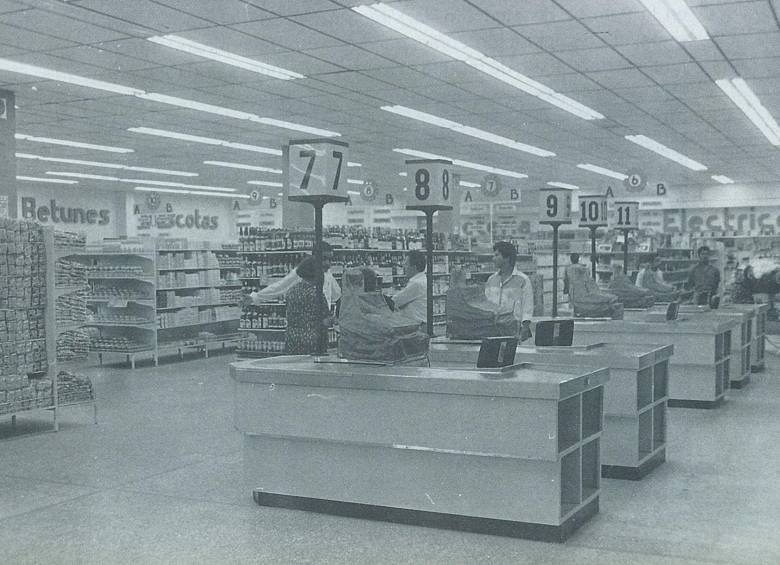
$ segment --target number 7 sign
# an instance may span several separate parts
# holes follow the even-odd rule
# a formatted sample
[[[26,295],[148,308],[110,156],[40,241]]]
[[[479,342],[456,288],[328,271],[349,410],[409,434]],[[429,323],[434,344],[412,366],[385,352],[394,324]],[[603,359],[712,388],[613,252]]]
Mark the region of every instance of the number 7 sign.
[[[348,152],[349,144],[337,140],[327,139],[318,139],[314,140],[304,140],[290,141],[287,153],[288,161],[287,166],[288,198],[294,200],[309,196],[331,196],[346,197],[346,184],[345,177],[347,168]]]

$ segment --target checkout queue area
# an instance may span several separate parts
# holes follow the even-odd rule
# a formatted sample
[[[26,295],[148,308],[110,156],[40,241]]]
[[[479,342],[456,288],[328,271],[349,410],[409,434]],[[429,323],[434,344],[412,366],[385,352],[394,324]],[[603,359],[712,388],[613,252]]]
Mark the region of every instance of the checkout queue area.
[[[430,0],[367,2],[340,0],[59,0],[0,2],[0,291],[0,563],[438,563],[780,564],[778,464],[780,292],[780,125],[779,5],[770,0]]]

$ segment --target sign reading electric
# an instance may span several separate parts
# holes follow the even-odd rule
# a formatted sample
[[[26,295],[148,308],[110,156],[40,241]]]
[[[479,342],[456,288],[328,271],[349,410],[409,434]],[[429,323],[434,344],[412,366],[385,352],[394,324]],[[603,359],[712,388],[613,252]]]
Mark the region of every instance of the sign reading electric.
[[[662,210],[663,218],[662,231],[666,233],[677,232],[726,231],[742,232],[760,230],[780,231],[780,209],[772,207],[755,209],[751,208],[694,209]]]

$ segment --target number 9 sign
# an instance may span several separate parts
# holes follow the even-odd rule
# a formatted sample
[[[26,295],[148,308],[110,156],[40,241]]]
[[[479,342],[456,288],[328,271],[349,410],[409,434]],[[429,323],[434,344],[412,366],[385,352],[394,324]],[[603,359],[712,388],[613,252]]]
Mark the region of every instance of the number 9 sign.
[[[451,161],[440,159],[429,159],[427,160],[409,160],[405,161],[407,168],[407,178],[411,185],[408,190],[412,193],[411,203],[415,205],[444,205],[449,206],[454,182]]]
[[[639,226],[639,219],[638,214],[639,202],[635,201],[615,201],[613,204],[612,227],[622,229],[637,229]]]
[[[603,195],[584,195],[579,197],[579,227],[600,227],[607,226],[608,222],[607,205],[607,198]]]
[[[540,212],[539,219],[540,224],[566,224],[571,223],[572,190],[563,188],[541,188],[539,207]]]
[[[327,196],[346,197],[346,191],[343,179],[346,170],[348,154],[348,144],[337,140],[326,139],[290,141],[287,154],[288,199],[296,200],[309,196]]]

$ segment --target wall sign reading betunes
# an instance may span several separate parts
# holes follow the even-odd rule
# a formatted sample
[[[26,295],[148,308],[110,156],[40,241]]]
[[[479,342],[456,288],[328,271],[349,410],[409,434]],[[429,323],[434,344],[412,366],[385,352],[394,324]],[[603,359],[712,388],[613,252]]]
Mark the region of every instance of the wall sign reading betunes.
[[[38,206],[35,198],[31,197],[21,197],[21,208],[22,218],[27,219],[36,220],[42,223],[50,223],[85,224],[107,225],[110,221],[110,210],[106,209],[94,209],[77,207],[73,208],[58,205],[56,199],[50,199],[47,204]]]

